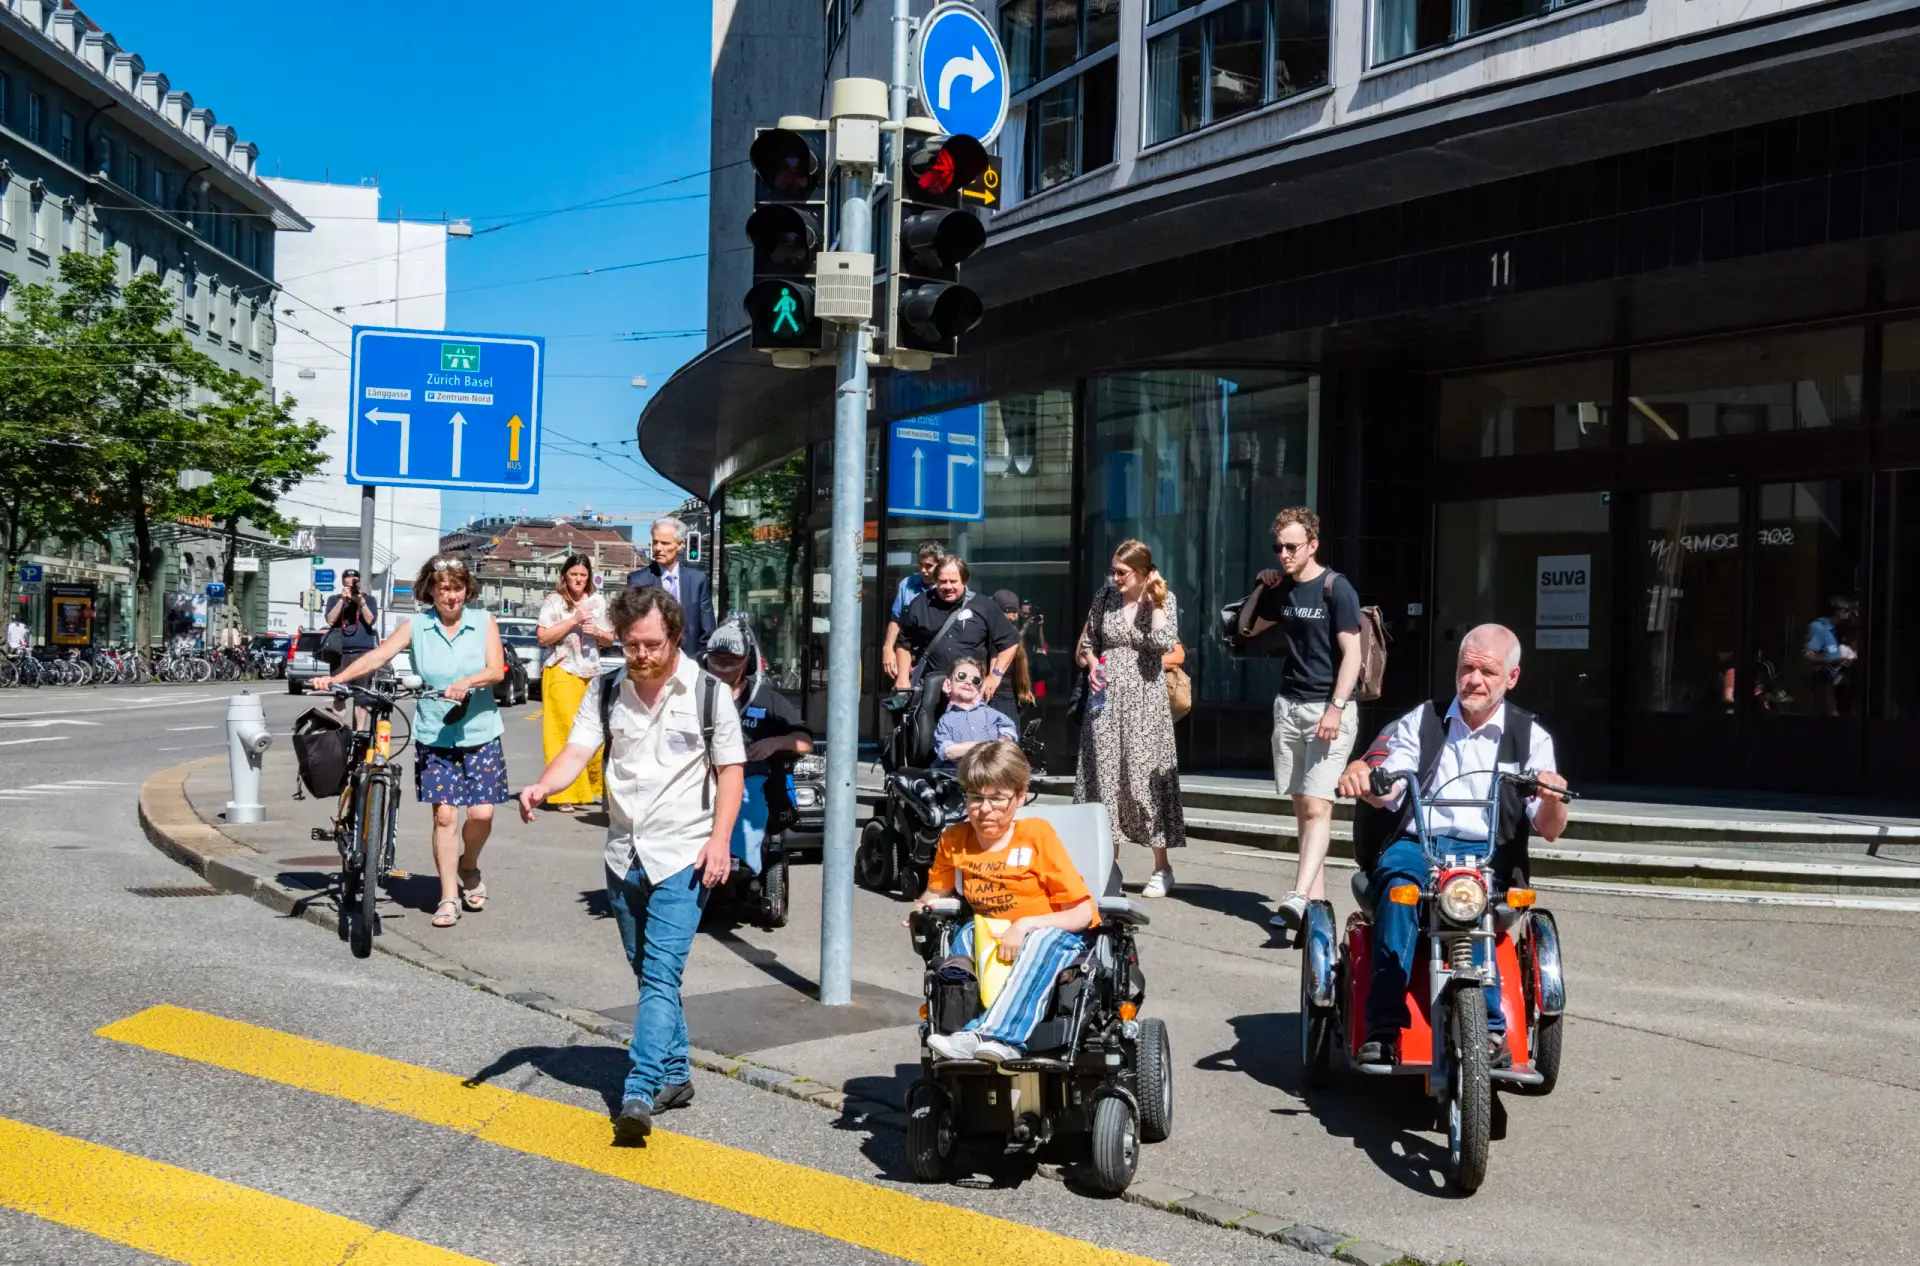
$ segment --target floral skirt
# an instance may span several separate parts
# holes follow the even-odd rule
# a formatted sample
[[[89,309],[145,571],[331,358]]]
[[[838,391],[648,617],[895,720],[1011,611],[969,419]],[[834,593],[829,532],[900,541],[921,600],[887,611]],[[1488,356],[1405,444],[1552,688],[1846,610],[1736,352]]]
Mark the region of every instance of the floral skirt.
[[[461,806],[493,805],[511,799],[501,739],[497,738],[479,747],[466,748],[417,746],[416,751],[416,796],[421,803]]]

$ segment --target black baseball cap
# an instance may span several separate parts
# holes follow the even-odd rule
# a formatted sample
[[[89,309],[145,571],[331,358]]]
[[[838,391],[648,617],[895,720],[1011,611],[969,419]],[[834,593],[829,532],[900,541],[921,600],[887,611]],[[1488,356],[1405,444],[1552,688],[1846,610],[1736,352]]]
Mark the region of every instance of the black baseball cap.
[[[361,574],[359,570],[355,568],[348,568],[343,573],[343,578],[350,578],[357,579],[361,578]]]

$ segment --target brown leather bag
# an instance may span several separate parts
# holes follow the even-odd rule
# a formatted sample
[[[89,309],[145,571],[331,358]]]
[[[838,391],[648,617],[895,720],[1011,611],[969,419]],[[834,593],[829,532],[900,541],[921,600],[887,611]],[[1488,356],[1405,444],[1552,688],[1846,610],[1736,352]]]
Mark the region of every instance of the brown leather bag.
[[[1173,720],[1177,723],[1192,711],[1192,684],[1189,676],[1181,666],[1167,666],[1165,670],[1168,697]]]

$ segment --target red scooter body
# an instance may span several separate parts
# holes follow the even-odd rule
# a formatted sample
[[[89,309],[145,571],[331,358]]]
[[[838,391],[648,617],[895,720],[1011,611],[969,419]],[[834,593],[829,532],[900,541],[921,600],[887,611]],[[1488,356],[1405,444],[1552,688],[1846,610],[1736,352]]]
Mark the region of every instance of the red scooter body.
[[[1372,978],[1371,945],[1373,924],[1358,913],[1349,915],[1344,931],[1349,969],[1345,985],[1347,1055],[1354,1059],[1367,1039],[1364,1020]],[[1495,945],[1508,1044],[1516,1071],[1530,1071],[1524,983],[1535,975],[1521,973],[1517,948],[1504,927],[1499,930]],[[1399,1070],[1410,1074],[1430,1069],[1433,1055],[1428,976],[1428,957],[1424,940],[1419,944],[1407,988],[1407,1004],[1411,1022],[1401,1031]]]

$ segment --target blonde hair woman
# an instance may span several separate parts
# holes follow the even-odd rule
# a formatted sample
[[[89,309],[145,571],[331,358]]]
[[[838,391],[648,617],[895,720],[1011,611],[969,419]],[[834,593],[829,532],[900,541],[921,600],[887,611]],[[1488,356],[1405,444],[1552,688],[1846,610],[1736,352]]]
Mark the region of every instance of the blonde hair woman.
[[[1096,593],[1077,647],[1076,661],[1088,671],[1091,699],[1083,721],[1074,801],[1102,803],[1107,808],[1117,848],[1123,839],[1153,849],[1154,871],[1140,893],[1144,898],[1165,896],[1174,885],[1168,851],[1186,844],[1171,707],[1166,684],[1165,661],[1178,645],[1176,602],[1142,541],[1122,541],[1113,554],[1108,582]]]
[[[602,671],[600,648],[613,646],[615,640],[602,595],[594,591],[591,560],[578,553],[569,555],[562,565],[554,591],[544,600],[538,615],[537,641],[548,651],[541,677],[544,758],[550,763],[565,746],[588,686]],[[594,758],[573,783],[546,798],[563,813],[574,813],[578,805],[595,803],[603,797],[600,762]]]

